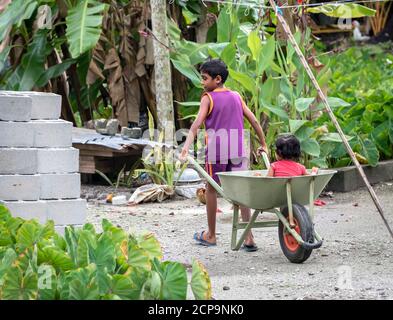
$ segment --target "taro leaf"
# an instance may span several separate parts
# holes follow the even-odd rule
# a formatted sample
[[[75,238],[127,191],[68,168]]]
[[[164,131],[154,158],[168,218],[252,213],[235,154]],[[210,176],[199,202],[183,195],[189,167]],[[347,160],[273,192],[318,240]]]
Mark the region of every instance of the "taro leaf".
[[[47,69],[40,77],[37,81],[35,85],[39,87],[42,87],[46,85],[49,81],[50,80],[59,76],[65,71],[72,65],[75,63],[75,59],[67,59],[69,60],[65,60],[61,63],[53,66]]]
[[[298,112],[303,112],[309,109],[310,105],[315,99],[316,98],[297,98],[295,102],[295,106]]]
[[[67,28],[66,35],[70,48],[72,58],[76,58],[95,47],[99,39],[101,32],[103,13],[107,6],[106,4],[102,4],[95,0],[83,0],[77,2],[77,5],[69,10],[66,20]]]
[[[76,234],[75,229],[71,226],[65,228],[65,239],[67,251],[75,265],[79,264],[78,263],[77,253],[78,245],[78,238]]]
[[[13,0],[7,7],[0,15],[0,42],[2,42],[7,34],[8,28],[12,27],[13,25],[17,23],[20,25],[24,20],[29,19],[37,6],[38,1],[34,0]]]
[[[138,243],[139,247],[145,250],[148,255],[150,259],[156,258],[160,260],[162,259],[162,249],[160,244],[157,239],[156,239],[152,233],[147,233],[138,238]]]
[[[342,18],[358,18],[366,16],[374,17],[376,10],[370,8],[362,5],[356,4],[350,4],[339,4],[341,5],[333,4],[327,4],[320,6],[309,8],[307,8],[307,12],[316,13],[321,13],[331,17]]]
[[[362,155],[367,159],[368,163],[372,166],[376,166],[378,162],[379,158],[379,153],[377,148],[374,142],[373,142],[369,139],[364,139],[359,138],[359,141],[361,145],[362,149]]]
[[[13,241],[12,236],[10,231],[4,224],[0,224],[0,247],[3,246],[9,246],[13,244]]]
[[[136,246],[131,246],[128,253],[128,262],[131,267],[136,268],[140,268],[144,270],[150,271],[151,269],[151,262],[149,258],[149,254],[143,249],[141,249]]]
[[[8,248],[5,253],[1,261],[0,268],[0,287],[1,289],[4,274],[9,270],[14,262],[17,258],[17,254],[16,253],[13,249],[9,248]]]
[[[60,249],[56,247],[44,247],[42,250],[42,255],[40,259],[41,264],[42,263],[46,263],[53,266],[56,270],[58,272],[60,271],[65,272],[74,268],[75,267],[73,262],[68,254]]]
[[[0,204],[0,221],[7,221],[12,218],[12,216],[7,207],[6,207],[2,204]]]
[[[326,133],[328,134],[324,134],[320,139],[321,141],[325,141],[332,142],[341,143],[343,142],[340,135],[337,133]],[[353,137],[345,135],[347,141],[351,141],[353,138]]]
[[[314,139],[309,138],[302,141],[301,142],[301,150],[305,153],[312,156],[317,157],[319,157],[320,153],[320,147],[317,141]]]
[[[288,115],[286,111],[283,109],[279,107],[277,107],[267,103],[263,103],[263,107],[268,110],[274,114],[278,116],[282,119],[288,119]]]
[[[46,265],[41,265],[38,269],[38,299],[41,300],[54,300],[56,299],[57,287],[57,281],[56,271],[52,266]]]
[[[289,121],[289,125],[291,133],[294,133],[304,125],[310,121],[304,120],[292,120],[290,119]]]
[[[111,287],[111,292],[116,295],[122,299],[126,300],[127,299],[136,299],[139,297],[140,293],[140,288],[132,281],[130,277],[124,275],[116,274],[112,276]]]
[[[140,299],[145,300],[159,300],[161,297],[162,281],[160,276],[159,273],[155,271],[151,271],[150,278],[148,278],[146,282],[144,284],[141,290],[140,297]]]
[[[80,267],[86,267],[92,262],[91,259],[91,251],[94,250],[95,244],[95,237],[93,234],[86,230],[82,230],[79,235],[78,243],[76,249],[76,257],[77,265]]]
[[[111,274],[114,270],[116,265],[115,256],[116,258],[115,252],[115,248],[111,240],[108,235],[102,234],[100,238],[99,238],[97,242],[97,246],[94,250],[90,250],[90,258],[91,262],[96,264],[98,270],[106,269]]]
[[[7,300],[35,300],[38,294],[37,281],[37,274],[31,272],[27,272],[24,274],[20,267],[14,267],[9,269],[4,276],[4,282],[2,288],[2,299]]]
[[[97,285],[95,274],[96,276],[96,269],[94,265],[90,265],[87,267],[83,268],[72,271],[69,275],[69,300],[98,300],[100,296],[98,288],[98,283]]]
[[[187,295],[187,274],[185,269],[183,265],[177,262],[165,261],[167,262],[162,263],[162,267],[161,267],[163,271],[162,276],[162,298],[165,300],[185,300]]]
[[[192,271],[191,288],[193,293],[196,300],[210,300],[212,297],[212,290],[210,278],[204,266],[198,261],[194,259],[192,267]]]
[[[19,229],[17,233],[16,238],[17,246],[20,251],[22,251],[27,248],[33,246],[40,240],[42,228],[36,221],[32,220],[33,221],[25,221]]]
[[[326,160],[327,159],[321,158],[315,158],[311,160],[310,163],[313,166],[320,167],[318,168],[328,169],[329,166]]]

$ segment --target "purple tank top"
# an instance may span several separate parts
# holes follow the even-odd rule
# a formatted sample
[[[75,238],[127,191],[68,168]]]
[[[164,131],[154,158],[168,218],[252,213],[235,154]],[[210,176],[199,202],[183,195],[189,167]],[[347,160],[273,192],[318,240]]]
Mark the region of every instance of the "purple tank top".
[[[209,113],[205,121],[206,133],[206,161],[210,163],[227,163],[228,159],[235,159],[244,157],[244,122],[243,109],[244,107],[242,99],[238,93],[224,88],[203,94],[208,96],[210,100],[210,104]]]

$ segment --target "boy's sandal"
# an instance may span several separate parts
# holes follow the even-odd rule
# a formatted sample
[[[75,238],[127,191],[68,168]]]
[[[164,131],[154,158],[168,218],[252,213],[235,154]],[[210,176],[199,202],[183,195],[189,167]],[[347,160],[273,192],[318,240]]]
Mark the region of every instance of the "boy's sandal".
[[[197,231],[194,235],[193,238],[198,244],[203,245],[208,247],[211,246],[216,246],[216,245],[215,241],[214,243],[208,241],[203,238],[205,231],[203,231],[199,233]]]

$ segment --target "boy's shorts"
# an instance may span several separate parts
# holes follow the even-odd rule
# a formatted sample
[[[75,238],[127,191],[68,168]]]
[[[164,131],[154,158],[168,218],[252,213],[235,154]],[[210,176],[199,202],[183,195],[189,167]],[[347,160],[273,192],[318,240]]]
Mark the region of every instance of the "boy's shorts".
[[[225,164],[217,163],[206,163],[205,165],[205,169],[207,172],[214,180],[216,182],[220,185],[220,181],[218,175],[217,177],[217,173],[221,172],[240,171],[248,170],[249,166],[249,160],[246,158],[241,158],[239,159],[231,159],[226,161],[229,162]]]

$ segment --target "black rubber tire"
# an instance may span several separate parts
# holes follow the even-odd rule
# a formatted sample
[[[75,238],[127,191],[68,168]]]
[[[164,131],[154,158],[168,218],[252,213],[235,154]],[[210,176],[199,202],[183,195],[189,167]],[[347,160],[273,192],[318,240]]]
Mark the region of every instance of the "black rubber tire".
[[[297,204],[293,204],[293,213],[294,219],[296,219],[299,225],[300,229],[300,234],[303,240],[307,242],[314,243],[313,229],[313,225],[308,213],[305,207]],[[284,230],[285,228],[281,221],[279,222],[278,231],[279,239],[281,248],[284,254],[290,262],[295,263],[302,263],[308,259],[312,252],[312,249],[306,249],[301,246],[295,251],[292,251],[288,249],[284,241]],[[281,212],[287,220],[289,220],[288,215],[289,217],[288,207],[283,207],[285,208],[281,208]]]

